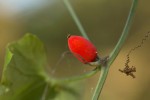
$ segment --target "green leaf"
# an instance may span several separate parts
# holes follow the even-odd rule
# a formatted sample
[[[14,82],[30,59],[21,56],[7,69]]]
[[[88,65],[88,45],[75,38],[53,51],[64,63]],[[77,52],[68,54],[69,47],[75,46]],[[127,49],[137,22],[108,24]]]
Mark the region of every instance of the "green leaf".
[[[5,73],[6,68],[7,70],[7,65],[8,65],[12,57],[12,53],[10,52],[8,48],[6,50],[5,62],[4,63],[3,73]],[[3,74],[1,81],[2,83],[6,81],[6,79],[4,75]],[[3,85],[2,87],[4,87]],[[1,90],[3,90],[2,88]]]
[[[75,87],[78,85],[72,85],[72,83],[65,83],[58,81],[55,79],[51,78],[46,70],[47,62],[45,50],[43,43],[34,35],[28,33],[21,39],[20,40],[13,43],[9,44],[7,49],[3,71],[2,78],[0,86],[0,100],[66,100],[66,98],[69,100],[79,100],[79,95],[80,88],[78,87],[79,88]]]

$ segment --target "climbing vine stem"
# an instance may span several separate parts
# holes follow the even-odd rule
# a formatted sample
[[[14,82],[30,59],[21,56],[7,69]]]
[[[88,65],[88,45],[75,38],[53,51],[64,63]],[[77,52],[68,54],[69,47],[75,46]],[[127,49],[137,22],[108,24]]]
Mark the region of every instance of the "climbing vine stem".
[[[68,82],[82,79],[87,78],[93,75],[99,71],[100,69],[101,71],[101,75],[100,73],[99,79],[97,85],[93,94],[92,100],[98,100],[99,97],[103,88],[105,81],[107,77],[110,66],[114,61],[122,47],[127,37],[133,20],[135,13],[138,1],[139,0],[133,0],[130,10],[126,23],[122,32],[122,34],[120,38],[115,47],[109,56],[109,59],[106,66],[97,66],[99,67],[98,69],[94,69],[94,70],[88,73],[84,74],[83,75],[72,78],[69,78],[61,80],[61,81]],[[80,21],[77,16],[68,0],[63,0],[70,14],[77,26],[81,33],[85,38],[89,39]]]
[[[109,60],[107,66],[102,66],[101,71],[101,72],[96,88],[93,95],[92,100],[98,100],[99,97],[103,87],[108,74],[108,73],[110,66],[113,62],[117,56],[119,52],[120,51],[122,46],[123,46],[123,42],[124,43],[126,38],[127,38],[129,31],[130,28],[134,17],[138,1],[139,0],[133,0],[129,14],[125,25],[121,36],[118,42],[112,52],[109,57]]]
[[[75,23],[83,37],[84,37],[89,40],[88,36],[87,36],[86,32],[83,27],[78,17],[77,16],[77,15],[74,10],[69,1],[70,0],[63,0],[63,1],[66,6],[66,7],[68,10]]]

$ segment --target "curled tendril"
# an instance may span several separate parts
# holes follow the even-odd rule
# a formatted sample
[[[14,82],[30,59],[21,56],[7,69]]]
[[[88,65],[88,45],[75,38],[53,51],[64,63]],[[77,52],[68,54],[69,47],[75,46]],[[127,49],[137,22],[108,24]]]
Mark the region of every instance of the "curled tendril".
[[[120,72],[124,73],[128,76],[129,75],[133,77],[134,78],[135,78],[135,74],[134,76],[133,72],[136,72],[136,68],[134,66],[130,67],[129,65],[130,61],[130,54],[137,49],[143,46],[143,45],[148,38],[150,34],[150,32],[148,32],[143,38],[139,44],[139,45],[136,46],[130,50],[126,56],[127,60],[126,61],[125,66],[123,70],[119,69]]]

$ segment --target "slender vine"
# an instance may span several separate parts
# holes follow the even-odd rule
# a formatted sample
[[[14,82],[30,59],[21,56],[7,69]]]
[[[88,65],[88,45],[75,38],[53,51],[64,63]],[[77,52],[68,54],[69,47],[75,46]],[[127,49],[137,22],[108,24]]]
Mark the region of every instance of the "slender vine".
[[[127,38],[129,31],[130,28],[134,17],[138,1],[139,0],[133,0],[132,4],[127,20],[125,25],[121,36],[119,40],[114,49],[110,55],[110,56],[107,66],[102,66],[101,71],[101,72],[96,88],[93,95],[92,100],[98,100],[99,97],[103,87],[108,74],[108,73],[110,66],[113,62],[117,56],[119,52],[120,51],[122,46],[124,43],[126,38]]]
[[[88,37],[86,32],[83,27],[80,21],[75,12],[73,8],[68,0],[63,0],[65,5],[66,5],[67,8],[70,14],[77,26],[83,37],[84,37],[89,40],[89,37]]]
[[[131,8],[125,25],[121,36],[115,47],[109,56],[109,59],[106,66],[101,66],[101,65],[97,67],[97,68],[92,71],[88,73],[82,74],[84,75],[77,76],[73,78],[68,78],[64,80],[64,79],[61,81],[67,82],[83,79],[91,76],[95,74],[100,70],[101,70],[101,72],[97,85],[93,94],[92,100],[98,100],[99,97],[104,85],[105,81],[107,77],[110,66],[113,62],[117,56],[119,52],[120,51],[123,44],[124,44],[125,40],[126,39],[134,17],[136,8],[138,1],[139,0],[133,0]],[[77,26],[83,36],[88,39],[88,37],[77,16],[68,0],[63,0],[65,5],[66,5],[66,6]]]

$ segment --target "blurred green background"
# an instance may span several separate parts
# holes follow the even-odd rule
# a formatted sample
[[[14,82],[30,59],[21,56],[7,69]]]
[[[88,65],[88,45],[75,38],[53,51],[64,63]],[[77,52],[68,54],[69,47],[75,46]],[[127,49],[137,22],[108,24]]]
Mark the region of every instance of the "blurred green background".
[[[5,48],[8,43],[18,39],[26,33],[32,33],[37,35],[44,43],[46,47],[48,56],[49,68],[51,73],[51,68],[52,69],[58,69],[54,72],[56,74],[52,73],[55,77],[66,77],[72,75],[78,75],[85,72],[93,69],[93,67],[89,67],[85,66],[79,62],[73,60],[70,66],[66,65],[69,58],[65,58],[66,63],[62,64],[56,68],[55,65],[59,59],[62,53],[68,50],[67,43],[67,38],[66,38],[68,34],[81,35],[70,15],[62,0],[1,0],[0,3],[0,72],[2,72],[2,68],[4,60]],[[130,65],[136,66],[137,70],[135,79],[126,76],[118,71],[119,68],[123,68],[126,60],[126,55],[130,49],[137,45],[141,40],[144,35],[150,30],[150,0],[139,0],[139,2],[135,17],[131,28],[130,33],[122,49],[114,63],[112,65],[107,79],[102,92],[100,99],[105,100],[150,100],[150,61],[149,63],[150,55],[149,53],[150,49],[150,36],[143,46],[131,54],[131,61]],[[70,0],[71,3],[86,31],[90,39],[96,46],[101,57],[109,54],[117,42],[121,34],[132,2],[132,0]],[[96,75],[86,80],[85,85],[85,92],[83,95],[83,100],[90,100],[94,90],[99,74]]]

